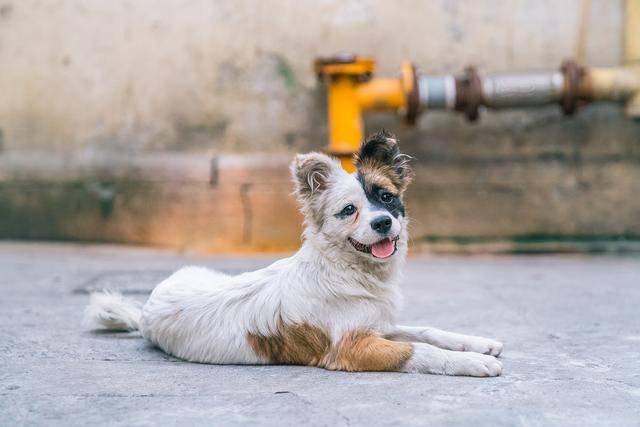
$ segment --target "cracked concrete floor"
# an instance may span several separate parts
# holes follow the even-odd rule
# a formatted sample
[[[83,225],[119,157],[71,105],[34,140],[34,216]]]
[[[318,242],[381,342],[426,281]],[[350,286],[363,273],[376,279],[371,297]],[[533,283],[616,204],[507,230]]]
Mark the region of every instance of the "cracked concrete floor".
[[[338,373],[303,367],[267,366],[216,366],[185,363],[164,355],[133,334],[93,334],[81,331],[79,324],[89,289],[117,287],[141,300],[157,281],[183,264],[202,264],[234,272],[266,265],[272,259],[263,257],[242,258],[198,257],[142,248],[0,242],[0,425],[250,425],[522,425],[529,426],[640,425],[640,256],[550,256],[412,257],[408,263],[404,291],[407,303],[400,317],[403,323],[425,325],[497,338],[505,343],[503,376],[491,379],[386,373]]]

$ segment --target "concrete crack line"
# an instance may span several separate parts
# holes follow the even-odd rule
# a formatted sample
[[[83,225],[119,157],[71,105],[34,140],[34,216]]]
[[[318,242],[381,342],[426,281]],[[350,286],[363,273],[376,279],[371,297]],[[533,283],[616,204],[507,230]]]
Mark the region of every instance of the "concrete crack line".
[[[350,426],[350,419],[335,408],[330,408],[323,405],[319,405],[308,400],[297,393],[289,391],[287,394],[290,394],[295,397],[304,404],[314,409],[320,409],[329,412],[333,413],[345,421],[347,426]]]

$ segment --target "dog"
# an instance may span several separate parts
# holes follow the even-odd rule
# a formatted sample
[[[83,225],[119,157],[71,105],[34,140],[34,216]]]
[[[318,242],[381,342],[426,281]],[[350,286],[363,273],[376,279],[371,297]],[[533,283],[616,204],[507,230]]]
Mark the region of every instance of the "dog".
[[[188,361],[212,364],[297,364],[344,371],[388,371],[488,377],[501,375],[502,363],[496,358],[504,346],[496,340],[448,332],[429,327],[400,326],[395,323],[395,314],[401,302],[399,284],[408,246],[407,218],[402,197],[412,178],[409,157],[400,153],[396,137],[383,131],[366,139],[355,159],[356,172],[348,174],[336,160],[317,152],[297,155],[290,167],[296,196],[304,219],[303,243],[295,254],[262,269],[233,276],[200,267],[184,267],[156,286],[143,308],[115,293],[94,293],[85,312],[85,324],[88,328],[116,331],[140,331],[142,336],[170,355]]]

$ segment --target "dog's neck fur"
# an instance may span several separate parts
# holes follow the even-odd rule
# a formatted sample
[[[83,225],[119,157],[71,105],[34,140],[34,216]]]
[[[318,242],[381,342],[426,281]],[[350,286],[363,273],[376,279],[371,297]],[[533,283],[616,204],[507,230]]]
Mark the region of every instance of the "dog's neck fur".
[[[335,278],[342,276],[345,282],[343,286],[357,285],[369,290],[377,289],[382,290],[387,290],[398,285],[406,259],[407,247],[407,235],[402,235],[399,241],[397,252],[392,259],[386,262],[382,262],[362,256],[358,253],[346,251],[343,247],[336,247],[332,241],[316,230],[309,232],[305,231],[303,244],[295,256],[301,261],[313,264],[317,267],[313,270],[319,274],[330,275]],[[349,245],[348,241],[343,243],[344,246]]]

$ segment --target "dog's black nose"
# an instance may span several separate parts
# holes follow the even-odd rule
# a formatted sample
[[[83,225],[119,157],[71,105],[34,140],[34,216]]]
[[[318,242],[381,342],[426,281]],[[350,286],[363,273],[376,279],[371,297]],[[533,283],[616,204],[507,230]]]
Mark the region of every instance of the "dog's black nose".
[[[373,230],[380,234],[385,235],[390,229],[392,224],[392,220],[388,215],[384,215],[379,217],[378,217],[371,222],[371,226]]]

